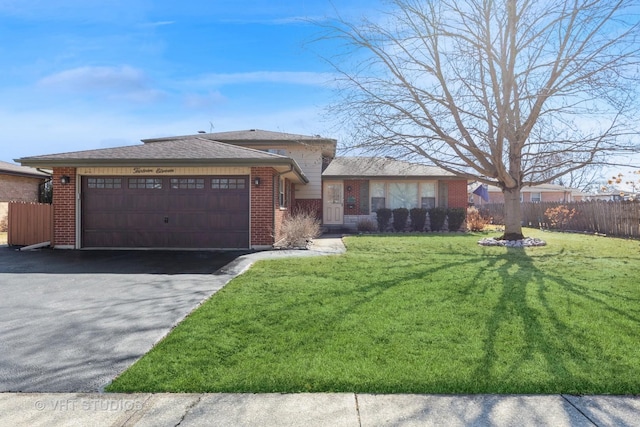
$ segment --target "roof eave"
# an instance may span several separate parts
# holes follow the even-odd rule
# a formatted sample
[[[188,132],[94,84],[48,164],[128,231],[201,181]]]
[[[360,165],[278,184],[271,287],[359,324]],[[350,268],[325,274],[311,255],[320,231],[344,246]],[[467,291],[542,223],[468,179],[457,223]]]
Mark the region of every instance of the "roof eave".
[[[457,180],[462,178],[456,176],[446,175],[448,176],[442,175],[329,175],[323,174],[322,177],[324,178],[337,179],[367,179],[371,180],[380,179],[418,179],[422,180],[426,179],[451,180]]]
[[[116,160],[112,159],[43,159],[29,158],[15,159],[24,166],[53,168],[54,167],[119,167],[142,166],[174,166],[195,167],[218,166],[220,165],[229,166],[249,167],[254,166],[292,166],[292,170],[302,183],[308,184],[309,180],[305,175],[296,161],[290,158],[283,157],[276,159],[272,158],[264,159],[237,159],[233,158],[229,159],[120,159]]]
[[[13,171],[4,170],[0,170],[0,174],[28,178],[44,180],[49,178],[51,176],[46,174],[41,175],[37,174],[24,173]]]

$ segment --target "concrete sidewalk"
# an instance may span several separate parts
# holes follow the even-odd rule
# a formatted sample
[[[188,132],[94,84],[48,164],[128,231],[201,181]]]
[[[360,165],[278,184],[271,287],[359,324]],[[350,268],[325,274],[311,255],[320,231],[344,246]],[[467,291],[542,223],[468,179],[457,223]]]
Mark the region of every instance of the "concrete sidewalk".
[[[532,396],[471,395],[465,396],[433,395],[379,395],[344,393],[330,394],[60,394],[0,394],[0,424],[15,426],[217,426],[330,426],[334,427],[389,426],[640,426],[640,397],[589,396],[583,397],[562,395]]]

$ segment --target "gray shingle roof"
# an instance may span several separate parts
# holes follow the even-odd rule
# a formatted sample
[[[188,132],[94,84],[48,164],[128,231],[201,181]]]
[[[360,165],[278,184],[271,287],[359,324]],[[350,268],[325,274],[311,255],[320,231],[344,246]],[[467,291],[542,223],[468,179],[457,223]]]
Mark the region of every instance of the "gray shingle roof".
[[[157,138],[143,139],[142,141],[146,143],[151,142],[156,142],[169,140],[186,139],[195,137],[231,143],[244,142],[267,142],[271,143],[276,142],[335,142],[335,139],[326,138],[316,135],[314,136],[268,131],[257,129],[252,129],[248,130],[210,133],[205,133],[193,135],[180,136]]]
[[[455,175],[439,167],[416,164],[398,160],[378,157],[336,157],[329,165],[323,173],[323,177],[369,177],[373,178],[378,177],[455,177]]]
[[[218,141],[236,145],[263,146],[268,146],[298,144],[320,145],[323,149],[323,155],[331,157],[335,156],[337,141],[334,139],[322,137],[318,135],[313,136],[269,131],[257,129],[249,129],[249,130],[209,133],[201,133],[194,135],[176,136],[159,138],[143,139],[143,143],[153,143],[165,141],[195,138],[200,138]]]
[[[39,171],[33,168],[27,167],[22,166],[6,162],[0,161],[0,173],[5,173],[11,175],[39,178],[46,178],[51,175]]]
[[[184,160],[226,160],[247,159],[278,160],[286,157],[261,151],[198,138],[164,141],[152,144],[144,144],[92,150],[28,157],[19,159],[21,163],[33,163],[37,161],[60,160],[64,161],[85,160],[107,160],[111,161],[120,160],[127,161],[154,160],[167,160],[171,161]]]
[[[187,166],[202,165],[291,165],[302,180],[307,181],[299,166],[294,160],[288,157],[248,148],[228,144],[197,137],[162,141],[151,144],[144,144],[111,148],[81,151],[20,158],[16,160],[24,165],[49,167],[58,166],[97,166],[144,165],[148,164],[159,165]]]

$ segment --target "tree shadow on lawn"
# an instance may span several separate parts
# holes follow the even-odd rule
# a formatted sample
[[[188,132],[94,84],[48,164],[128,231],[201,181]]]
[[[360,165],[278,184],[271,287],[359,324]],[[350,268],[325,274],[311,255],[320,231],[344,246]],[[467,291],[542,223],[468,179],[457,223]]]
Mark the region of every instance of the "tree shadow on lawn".
[[[511,377],[516,376],[523,370],[538,371],[539,376],[531,376],[531,383],[524,384],[519,392],[591,394],[596,393],[620,393],[621,387],[611,390],[606,387],[616,383],[615,379],[605,376],[625,368],[626,361],[616,367],[623,345],[616,349],[620,342],[613,336],[609,342],[594,336],[597,331],[589,321],[603,321],[592,317],[607,312],[605,323],[615,322],[620,326],[614,329],[622,336],[628,335],[627,342],[637,340],[639,335],[635,332],[640,326],[640,318],[612,304],[609,300],[629,299],[627,295],[580,284],[575,278],[562,276],[559,272],[543,270],[537,266],[524,248],[508,248],[504,254],[487,257],[487,268],[495,270],[501,279],[497,286],[501,287],[498,300],[486,324],[487,335],[483,351],[483,358],[475,373],[478,378],[485,378],[497,385],[502,383],[509,387]],[[521,327],[521,335],[510,349],[511,355],[504,351],[510,333],[517,332]],[[623,374],[619,376],[628,382],[629,391],[638,385]],[[498,389],[493,392],[515,392],[509,389],[502,390]],[[589,313],[592,308],[597,311]]]
[[[211,391],[278,392],[323,391],[443,393],[605,393],[637,388],[636,371],[623,370],[630,359],[623,360],[619,366],[606,367],[592,379],[589,375],[597,364],[616,363],[610,359],[621,350],[591,339],[592,328],[583,321],[589,310],[596,308],[598,313],[609,312],[608,321],[620,323],[628,341],[637,342],[640,319],[609,301],[627,297],[612,290],[600,291],[538,264],[548,257],[557,257],[563,254],[528,253],[528,249],[495,248],[479,251],[474,247],[451,245],[441,252],[449,257],[406,266],[401,262],[392,262],[382,275],[374,271],[361,282],[340,283],[353,273],[355,257],[367,257],[366,253],[333,257],[330,277],[307,272],[307,283],[301,285],[299,298],[289,287],[277,288],[278,274],[273,275],[254,300],[257,305],[250,311],[246,306],[228,313],[217,326],[229,344],[220,348],[218,343],[225,340],[208,338],[195,345],[213,344],[216,349],[206,351],[208,363],[218,358],[220,373],[226,369],[236,372],[215,384],[191,384]],[[441,280],[437,287],[454,287],[456,292],[442,292],[435,303],[449,303],[449,308],[463,305],[482,335],[474,354],[464,355],[456,354],[456,337],[447,346],[452,366],[431,377],[428,367],[419,374],[413,372],[417,365],[430,365],[425,353],[420,353],[412,365],[390,367],[404,372],[385,371],[388,358],[399,358],[392,345],[384,340],[385,328],[370,330],[362,313],[374,317],[378,314],[372,308],[386,311],[379,316],[392,322],[405,313],[396,310],[420,310],[428,306],[422,301],[403,300],[396,295],[385,298],[388,292],[403,293],[403,286],[425,286],[420,296],[432,296],[433,276],[452,276],[451,283]],[[335,331],[347,339],[346,346],[323,360],[325,347],[336,347]],[[261,353],[258,371],[253,372],[242,364],[248,352],[254,358]],[[372,359],[364,361],[368,346],[386,347]],[[474,277],[462,277],[461,272],[470,264],[476,272]],[[354,340],[367,333],[378,335],[348,343],[351,326]],[[455,370],[463,364],[470,374],[466,377]],[[469,339],[473,331],[462,331],[459,340]],[[274,340],[287,343],[283,354]],[[489,298],[482,304],[473,304],[473,298]],[[617,377],[606,379],[603,375],[613,372],[618,369]],[[287,379],[272,374],[285,369]],[[439,345],[437,340],[429,344],[417,342],[416,346]],[[386,302],[397,303],[400,307],[384,307]],[[308,259],[305,263],[325,262],[322,259]],[[460,341],[459,349],[466,351],[470,348]],[[433,325],[422,325],[427,334]],[[332,371],[329,375],[318,374],[324,370]],[[350,370],[346,373],[340,369],[348,365]],[[455,315],[446,321],[457,321]],[[189,335],[190,326],[182,332]]]
[[[452,379],[452,387],[463,387],[467,392],[490,393],[608,393],[610,384],[621,380],[602,377],[624,367],[625,361],[616,368],[616,355],[622,351],[614,337],[613,350],[610,342],[592,338],[593,330],[588,323],[590,319],[588,311],[595,308],[597,313],[608,312],[607,322],[620,323],[620,335],[628,335],[627,342],[639,338],[635,332],[640,325],[640,317],[614,305],[610,300],[628,297],[612,290],[599,290],[562,276],[560,272],[543,270],[536,265],[526,249],[506,247],[503,253],[481,253],[471,250],[467,253],[460,253],[460,247],[451,249],[457,251],[455,260],[436,265],[426,264],[400,275],[400,266],[383,277],[342,290],[333,290],[333,299],[338,302],[343,298],[351,302],[329,313],[315,314],[312,307],[293,302],[286,310],[302,310],[308,313],[302,329],[321,323],[326,331],[344,328],[343,321],[362,307],[410,282],[421,281],[428,287],[432,276],[461,269],[470,263],[478,265],[478,273],[464,286],[452,281],[451,286],[460,286],[459,291],[450,295],[454,299],[459,298],[462,305],[479,294],[488,293],[495,295],[489,316],[485,316],[483,348],[468,384]],[[406,384],[409,389],[448,385],[417,378],[414,385]],[[331,344],[332,335],[328,333],[313,337],[318,348]],[[495,272],[497,280],[490,284],[484,276],[489,271]],[[557,254],[535,254],[538,260],[562,255]],[[292,347],[302,347],[308,344],[291,342]],[[628,382],[626,388],[638,385],[623,376]],[[625,386],[612,390],[619,393]],[[347,262],[339,268],[349,268]],[[612,366],[596,366],[608,363]]]

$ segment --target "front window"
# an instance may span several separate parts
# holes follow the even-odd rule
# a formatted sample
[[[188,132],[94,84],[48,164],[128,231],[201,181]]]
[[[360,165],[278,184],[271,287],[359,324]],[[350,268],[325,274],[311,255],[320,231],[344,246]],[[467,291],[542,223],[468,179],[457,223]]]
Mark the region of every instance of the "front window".
[[[531,202],[541,202],[541,193],[539,192],[533,192],[529,194],[531,195],[530,196]]]
[[[285,178],[281,177],[279,179],[279,205],[282,209],[286,207],[286,185]]]
[[[420,207],[426,209],[434,208],[436,205],[436,186],[434,182],[421,183],[421,202]]]
[[[386,200],[385,183],[379,182],[374,182],[370,184],[371,204],[371,211],[376,213],[378,209],[386,208]]]
[[[393,182],[389,184],[389,191],[390,207],[391,209],[404,208],[410,209],[418,206],[418,202],[417,198],[418,194],[418,183],[397,183]]]

